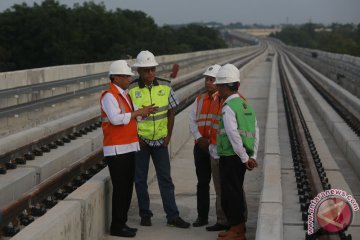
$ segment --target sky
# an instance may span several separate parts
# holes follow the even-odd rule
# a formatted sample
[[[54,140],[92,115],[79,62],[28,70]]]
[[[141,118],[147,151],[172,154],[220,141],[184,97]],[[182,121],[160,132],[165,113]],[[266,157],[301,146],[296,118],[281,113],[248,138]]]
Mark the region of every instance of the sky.
[[[96,3],[103,2],[108,10],[117,8],[144,11],[148,16],[152,17],[159,26],[166,24],[184,24],[194,22],[208,22],[213,21],[225,24],[240,22],[244,24],[260,24],[269,25],[285,23],[294,24],[301,24],[310,22],[317,23],[330,24],[335,22],[340,23],[360,23],[360,0],[176,0],[92,0]],[[0,13],[14,4],[25,2],[32,7],[33,2],[41,3],[43,0],[0,0]],[[65,4],[72,7],[75,2],[81,3],[86,1],[60,0],[60,4]]]

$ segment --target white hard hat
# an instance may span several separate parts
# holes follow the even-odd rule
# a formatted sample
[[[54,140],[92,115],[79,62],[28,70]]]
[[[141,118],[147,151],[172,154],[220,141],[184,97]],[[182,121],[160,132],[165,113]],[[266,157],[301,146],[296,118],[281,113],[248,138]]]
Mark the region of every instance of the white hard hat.
[[[118,61],[114,61],[110,66],[109,73],[109,75],[126,75],[133,76],[134,74],[131,70],[131,68],[125,60],[116,60]]]
[[[133,63],[132,67],[152,67],[160,65],[156,62],[155,57],[150,51],[146,50],[144,51],[142,51],[138,54],[134,64]]]
[[[220,65],[216,64],[209,66],[203,74],[203,75],[212,77],[216,77],[217,72],[218,72],[221,67]]]
[[[216,78],[216,82],[215,80],[214,84],[225,84],[229,83],[240,82],[240,73],[237,67],[232,64],[225,64],[225,65],[221,67],[217,73]]]

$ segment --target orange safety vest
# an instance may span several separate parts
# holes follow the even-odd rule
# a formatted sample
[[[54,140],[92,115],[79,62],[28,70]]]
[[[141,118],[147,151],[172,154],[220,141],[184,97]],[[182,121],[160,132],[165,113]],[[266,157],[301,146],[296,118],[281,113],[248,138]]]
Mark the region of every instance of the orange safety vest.
[[[223,103],[224,101],[218,97],[218,92],[217,92],[213,94],[213,100],[210,107],[211,111],[210,113],[212,117],[212,122],[210,126],[210,144],[216,144],[216,138],[219,121]],[[247,99],[239,93],[238,93],[241,98],[245,101],[247,101]]]
[[[109,120],[106,114],[101,107],[102,127],[104,137],[103,142],[103,146],[109,146],[129,144],[136,142],[138,142],[137,125],[135,118],[129,120],[131,121],[126,125],[113,125]],[[121,113],[130,113],[133,107],[129,105],[126,100],[113,83],[110,83],[109,89],[102,93],[100,100],[100,103],[106,93],[112,94],[118,102]],[[130,96],[127,100],[131,103]]]
[[[198,129],[201,135],[206,138],[210,138],[210,126],[212,122],[212,116],[210,110],[211,110],[210,106],[213,99],[212,95],[211,98],[208,93],[205,93],[198,96],[197,99],[196,121],[197,123]]]

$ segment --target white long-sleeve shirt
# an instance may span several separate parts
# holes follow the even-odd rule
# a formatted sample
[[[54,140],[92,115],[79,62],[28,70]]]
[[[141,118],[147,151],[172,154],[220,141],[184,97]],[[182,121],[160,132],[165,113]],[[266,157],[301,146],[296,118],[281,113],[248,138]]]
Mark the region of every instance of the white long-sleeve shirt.
[[[111,124],[116,125],[125,125],[129,124],[131,117],[131,113],[122,113],[117,100],[115,98],[111,93],[106,93],[101,101],[102,109],[106,114]],[[135,143],[128,144],[109,146],[104,146],[103,148],[104,156],[112,156],[140,150],[139,142],[133,142]],[[115,85],[130,107],[131,105],[126,96],[126,91],[119,87]],[[134,105],[135,110],[138,108]]]
[[[247,162],[249,158],[248,153],[247,155],[246,150],[243,145],[243,142],[237,128],[237,124],[236,117],[234,112],[228,105],[224,105],[222,109],[222,116],[224,124],[224,128],[230,142],[235,152],[240,158],[243,163]],[[255,121],[255,135],[254,148],[254,152],[253,156],[250,156],[251,158],[256,159],[257,155],[259,139],[259,129],[257,125],[257,121]],[[217,152],[214,153],[214,145],[210,150],[210,144],[209,149],[210,153],[213,158],[216,158]],[[228,97],[225,101],[225,103],[234,98],[239,97],[237,93]],[[215,149],[216,150],[216,146]]]
[[[190,131],[194,138],[196,140],[202,137],[201,133],[199,132],[198,127],[196,116],[197,109],[198,105],[197,100],[196,98],[195,101],[193,104],[189,117],[189,123]]]

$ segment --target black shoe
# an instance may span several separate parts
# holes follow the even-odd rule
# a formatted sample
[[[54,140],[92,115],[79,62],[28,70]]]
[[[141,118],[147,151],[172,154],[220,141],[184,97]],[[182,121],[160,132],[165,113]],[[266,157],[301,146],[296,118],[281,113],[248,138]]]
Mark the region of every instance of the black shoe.
[[[110,235],[114,236],[125,237],[135,237],[136,233],[132,231],[130,231],[127,227],[123,227],[123,228],[115,230],[110,230]]]
[[[125,228],[126,228],[130,231],[136,233],[138,229],[136,228],[132,228],[125,224]]]
[[[217,231],[228,230],[229,228],[229,226],[227,225],[225,225],[217,223],[213,225],[205,228],[207,229],[205,230],[210,231]]]
[[[140,225],[143,226],[152,226],[151,219],[150,217],[142,217],[141,220]]]
[[[208,220],[207,219],[197,218],[195,222],[192,224],[194,228],[195,227],[200,227],[208,224]]]
[[[179,217],[176,218],[172,220],[167,222],[167,226],[173,227],[184,228],[188,228],[190,227],[190,223],[186,222],[182,219]]]

